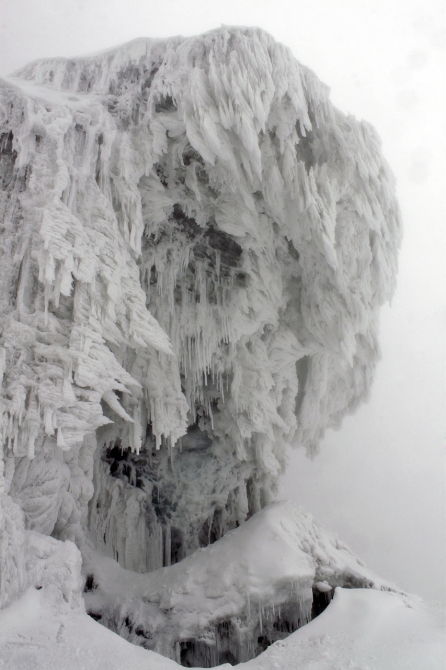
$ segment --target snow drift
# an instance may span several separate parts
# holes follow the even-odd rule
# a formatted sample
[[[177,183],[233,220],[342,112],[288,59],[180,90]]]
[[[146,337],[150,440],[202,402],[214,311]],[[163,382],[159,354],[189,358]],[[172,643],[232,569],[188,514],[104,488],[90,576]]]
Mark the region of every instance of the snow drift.
[[[142,39],[88,58],[39,60],[0,83],[1,268],[0,277],[1,324],[0,359],[2,373],[0,485],[2,500],[0,571],[1,603],[7,606],[33,582],[27,564],[27,531],[75,542],[85,556],[94,548],[126,569],[144,574],[174,564],[221,538],[273,501],[288,445],[303,445],[313,454],[326,427],[336,425],[367,396],[378,357],[378,310],[394,290],[400,223],[393,178],[380,153],[380,142],[373,128],[339,112],[330,103],[327,88],[285,48],[259,29],[223,28],[196,38]],[[310,584],[305,581],[302,620],[308,618]]]
[[[297,506],[289,502],[276,502],[266,507],[238,528],[230,531],[216,543],[201,549],[174,565],[146,574],[139,574],[122,569],[115,561],[88,550],[84,554],[84,571],[86,575],[85,604],[91,616],[133,643],[163,654],[188,667],[211,667],[227,662],[233,665],[255,657],[271,644],[286,637],[325,610],[337,586],[352,588],[394,589],[367,570],[359,559],[331,533],[321,527]]]
[[[286,640],[276,642],[258,657],[238,666],[240,670],[344,670],[350,666],[358,670],[394,670],[399,667],[405,670],[437,670],[443,667],[445,658],[444,619],[439,612],[418,600],[397,594],[369,589],[337,589],[333,601],[321,616],[289,636]],[[179,670],[181,666],[174,661],[132,644],[101,626],[83,612],[70,609],[66,603],[57,603],[43,590],[30,589],[8,609],[0,611],[0,657],[6,661],[8,670],[20,670],[31,668],[35,670],[101,670],[105,667],[111,670],[120,670],[125,666],[137,670]],[[226,663],[221,669],[230,670],[231,666]]]

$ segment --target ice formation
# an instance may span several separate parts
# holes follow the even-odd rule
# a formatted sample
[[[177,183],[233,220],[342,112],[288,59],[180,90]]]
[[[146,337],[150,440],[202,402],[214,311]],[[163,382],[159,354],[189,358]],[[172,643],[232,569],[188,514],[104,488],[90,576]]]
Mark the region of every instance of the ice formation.
[[[273,501],[288,445],[303,445],[312,453],[327,426],[335,426],[367,396],[378,355],[378,310],[394,290],[400,223],[393,176],[381,155],[379,139],[372,127],[334,109],[325,86],[285,48],[260,29],[222,28],[197,38],[141,39],[91,57],[36,61],[0,83],[1,273],[1,425],[0,490],[2,497],[0,556],[0,604],[7,605],[34,582],[27,561],[29,532],[75,542],[86,557],[92,548],[117,561],[123,569],[145,574],[187,559],[195,550],[217,541]],[[309,581],[299,597],[304,619],[309,618]]]

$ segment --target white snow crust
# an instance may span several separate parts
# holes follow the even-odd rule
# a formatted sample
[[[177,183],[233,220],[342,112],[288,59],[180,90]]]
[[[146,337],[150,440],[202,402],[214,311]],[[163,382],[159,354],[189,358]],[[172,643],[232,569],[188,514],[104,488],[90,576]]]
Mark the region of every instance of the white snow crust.
[[[334,586],[377,584],[347,551],[320,533],[304,514],[283,506],[272,506],[288,445],[303,445],[313,454],[326,426],[335,426],[368,395],[378,357],[378,311],[394,291],[401,227],[393,177],[380,152],[380,141],[371,125],[344,115],[330,104],[328,87],[261,29],[223,28],[198,37],[161,40],[142,39],[86,58],[39,60],[0,82],[0,379],[0,606],[8,606],[23,593],[31,610],[37,596],[27,589],[48,579],[35,571],[39,554],[68,601],[75,590],[75,542],[96,581],[86,599],[95,601],[108,625],[140,644],[169,620],[162,653],[181,656],[180,641],[212,642],[212,634],[237,650],[239,660],[258,652],[244,642],[243,627],[255,636],[265,610],[272,628],[276,605],[285,605],[294,628],[310,619],[313,588],[328,600]],[[135,633],[147,606],[153,621]],[[264,561],[251,565],[253,546],[260,547]],[[277,545],[282,563],[264,547]],[[135,590],[146,589],[149,599],[145,605]],[[255,514],[243,533],[234,529]],[[120,579],[130,590],[124,599]]]
[[[274,644],[254,660],[238,666],[241,670],[345,670],[352,667],[356,670],[438,670],[444,666],[446,655],[444,632],[444,613],[413,598],[392,593],[361,589],[344,589],[337,587],[332,603],[320,616],[282,641]],[[12,670],[86,670],[93,670],[130,668],[134,670],[174,670],[182,667],[174,661],[131,644],[98,624],[81,611],[74,611],[48,597],[44,590],[38,591],[31,588],[15,604],[0,612],[0,666]],[[228,670],[232,665],[225,664],[218,667]]]

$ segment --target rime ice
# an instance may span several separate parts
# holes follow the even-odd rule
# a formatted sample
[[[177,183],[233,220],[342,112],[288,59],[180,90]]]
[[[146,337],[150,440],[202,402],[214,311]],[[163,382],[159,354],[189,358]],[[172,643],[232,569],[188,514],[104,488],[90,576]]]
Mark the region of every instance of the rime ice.
[[[0,366],[2,371],[0,489],[3,496],[0,579],[2,604],[9,604],[31,583],[26,561],[28,531],[75,542],[84,554],[91,545],[126,569],[143,573],[170,566],[217,540],[273,501],[288,445],[302,445],[313,453],[326,427],[336,425],[367,396],[378,356],[378,310],[394,291],[400,223],[393,178],[380,153],[380,142],[373,128],[341,113],[330,104],[327,88],[285,48],[260,29],[221,29],[199,37],[136,41],[92,57],[37,61],[0,84],[1,267],[0,280],[1,321]],[[299,591],[301,620],[308,619],[309,591]]]

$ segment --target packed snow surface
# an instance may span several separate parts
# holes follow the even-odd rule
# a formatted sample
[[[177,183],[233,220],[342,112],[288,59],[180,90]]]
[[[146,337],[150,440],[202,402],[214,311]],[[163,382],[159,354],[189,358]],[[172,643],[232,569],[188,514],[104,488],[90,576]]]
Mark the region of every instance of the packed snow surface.
[[[344,589],[337,587],[332,603],[319,617],[281,642],[277,642],[255,659],[237,666],[247,670],[376,670],[439,670],[445,666],[446,656],[444,629],[444,614],[420,601],[410,597],[387,592],[359,589]],[[0,667],[10,670],[93,670],[130,668],[134,670],[173,670],[181,667],[174,661],[131,644],[101,626],[81,611],[73,611],[61,602],[57,602],[43,589],[39,591],[30,588],[19,600],[7,609],[0,612]],[[229,670],[232,666],[226,664],[220,667]]]

